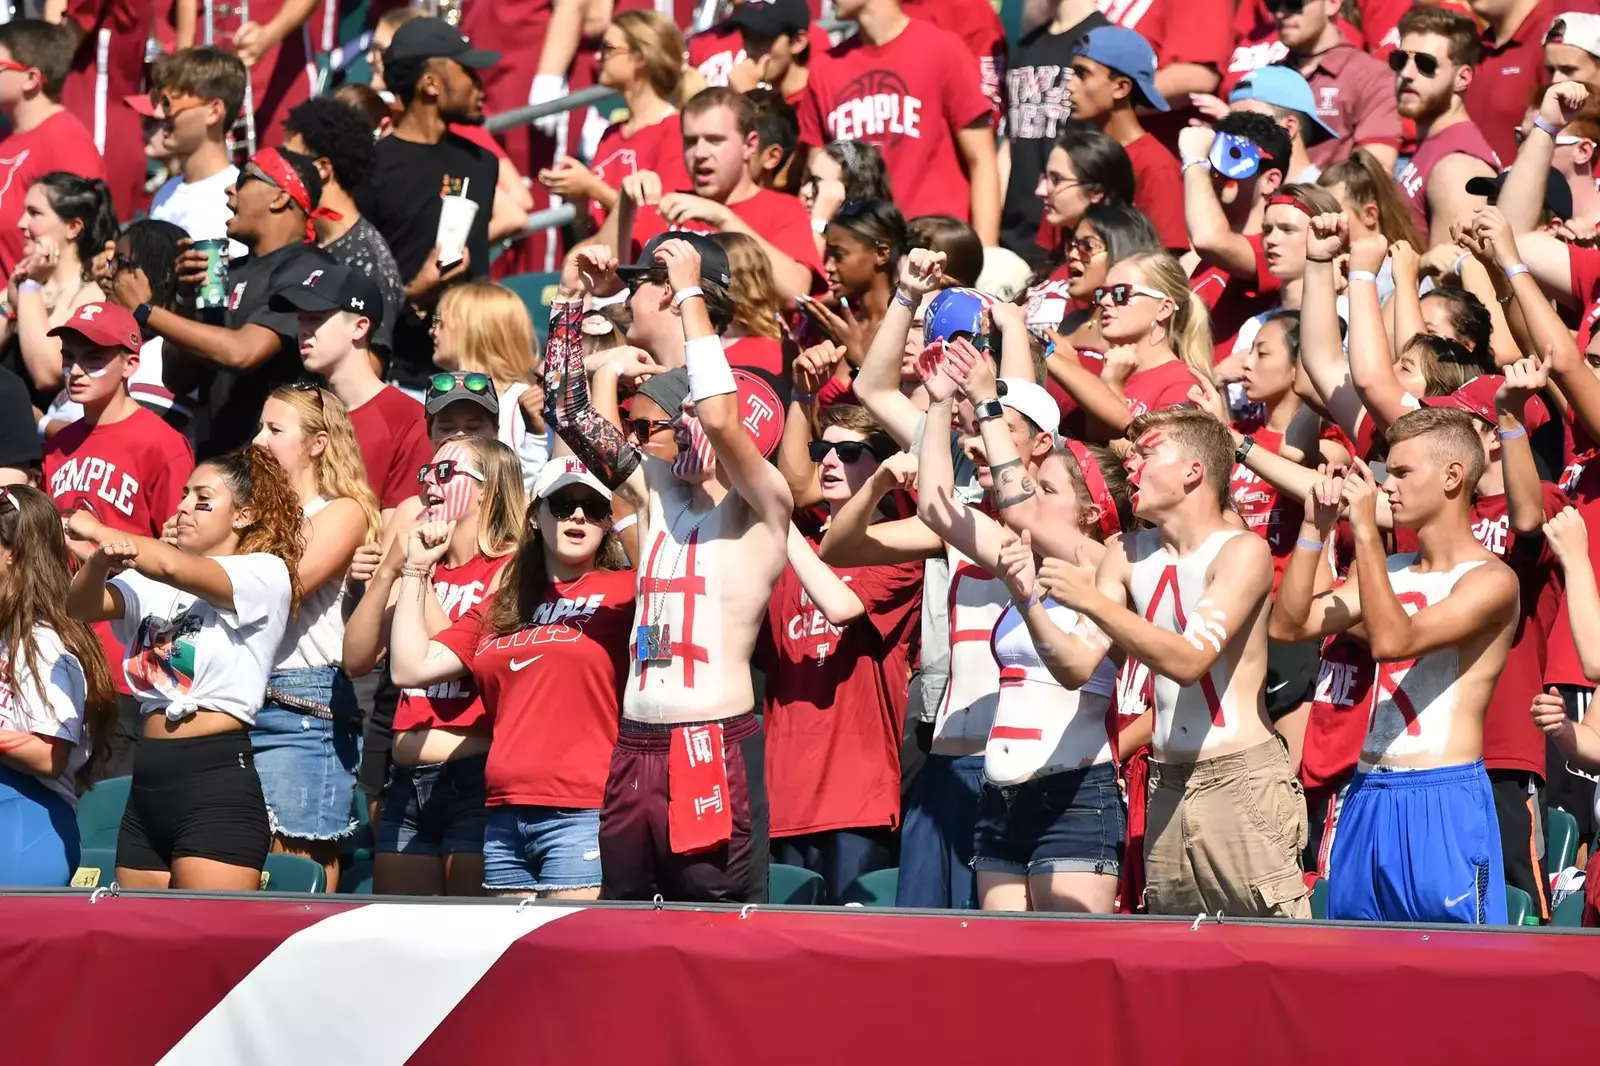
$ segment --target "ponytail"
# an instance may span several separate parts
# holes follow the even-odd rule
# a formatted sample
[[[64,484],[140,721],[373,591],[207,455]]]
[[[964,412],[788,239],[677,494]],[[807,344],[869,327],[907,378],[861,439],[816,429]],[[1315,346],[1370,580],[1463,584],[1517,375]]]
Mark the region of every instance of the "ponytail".
[[[1174,353],[1207,383],[1214,384],[1214,349],[1208,309],[1198,294],[1190,290],[1184,293],[1173,316],[1174,333],[1172,340]]]
[[[250,507],[255,513],[254,521],[241,533],[238,554],[266,553],[279,557],[288,568],[291,584],[291,615],[297,610],[303,591],[298,574],[298,567],[304,551],[303,515],[302,506],[276,459],[262,446],[251,447],[208,460],[203,464],[217,469],[232,490],[238,507]]]
[[[40,176],[34,183],[43,188],[52,208],[63,222],[79,222],[80,230],[73,243],[79,258],[83,279],[90,279],[94,258],[101,254],[106,244],[116,239],[119,229],[109,187],[102,179],[89,179],[64,171],[53,171]]]

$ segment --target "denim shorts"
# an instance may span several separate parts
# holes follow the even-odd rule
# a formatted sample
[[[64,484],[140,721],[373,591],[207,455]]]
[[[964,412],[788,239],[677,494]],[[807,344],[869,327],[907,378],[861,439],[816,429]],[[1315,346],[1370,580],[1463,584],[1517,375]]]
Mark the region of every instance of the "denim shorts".
[[[526,805],[489,807],[483,839],[484,888],[492,892],[545,891],[598,887],[602,884],[599,837],[599,810],[558,808]]]
[[[408,767],[393,763],[376,834],[377,852],[437,856],[446,854],[475,853],[483,851],[485,819],[485,775],[486,753],[437,763]]]
[[[357,824],[351,813],[356,771],[360,758],[360,712],[350,679],[339,666],[276,672],[269,679],[269,689],[330,707],[334,719],[321,718],[267,699],[249,735],[273,833],[288,838],[315,840],[339,839],[352,834]]]
[[[980,796],[973,865],[976,870],[1015,874],[1074,873],[1119,874],[1126,836],[1126,812],[1111,762],[1051,774],[1014,786],[997,786],[985,780]]]

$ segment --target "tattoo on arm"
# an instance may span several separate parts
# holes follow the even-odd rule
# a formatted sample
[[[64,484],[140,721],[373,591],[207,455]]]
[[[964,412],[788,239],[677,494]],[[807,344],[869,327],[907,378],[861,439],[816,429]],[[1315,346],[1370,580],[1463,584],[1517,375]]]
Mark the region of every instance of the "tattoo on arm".
[[[575,302],[553,304],[550,332],[545,357],[544,385],[546,418],[562,439],[593,474],[612,490],[624,483],[641,462],[641,454],[618,429],[593,409],[589,398],[587,377],[584,370],[581,334],[582,305]]]
[[[1027,474],[1022,460],[1018,458],[1000,464],[991,468],[994,498],[998,507],[1002,509],[1022,503],[1034,497],[1035,488],[1033,479]]]
[[[451,650],[439,643],[430,641],[427,653],[424,662],[424,666],[434,666],[445,660],[446,657],[454,654]]]

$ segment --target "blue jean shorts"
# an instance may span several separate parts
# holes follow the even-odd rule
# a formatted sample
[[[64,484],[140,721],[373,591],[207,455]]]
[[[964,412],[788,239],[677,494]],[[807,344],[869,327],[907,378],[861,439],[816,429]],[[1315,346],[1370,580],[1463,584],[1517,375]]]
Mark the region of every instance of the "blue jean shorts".
[[[284,837],[309,840],[340,839],[352,833],[357,825],[352,808],[356,772],[360,759],[360,713],[352,683],[341,667],[330,667],[274,672],[268,690],[328,707],[334,716],[331,720],[293,708],[268,697],[249,735],[273,832]]]
[[[600,887],[602,883],[600,854],[598,809],[571,809],[524,805],[489,807],[483,843],[485,889],[492,892],[530,892]]]
[[[985,780],[979,799],[979,813],[975,831],[974,866],[975,870],[1014,874],[1077,873],[1118,875],[1126,839],[1126,813],[1112,763],[1105,763],[1048,775],[1013,786],[997,786]]]
[[[376,833],[376,851],[383,853],[438,856],[447,854],[478,853],[484,849],[486,753],[437,763],[408,767],[392,763],[383,807]]]

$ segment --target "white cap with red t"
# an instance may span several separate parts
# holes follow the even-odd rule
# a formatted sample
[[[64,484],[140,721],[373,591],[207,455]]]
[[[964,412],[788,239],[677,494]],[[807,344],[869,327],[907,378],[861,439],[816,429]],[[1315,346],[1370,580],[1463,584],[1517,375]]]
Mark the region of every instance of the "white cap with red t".
[[[611,491],[591,473],[579,459],[571,455],[551,459],[541,468],[534,486],[534,499],[546,499],[563,488],[573,485],[581,485],[609,501],[612,497]]]

